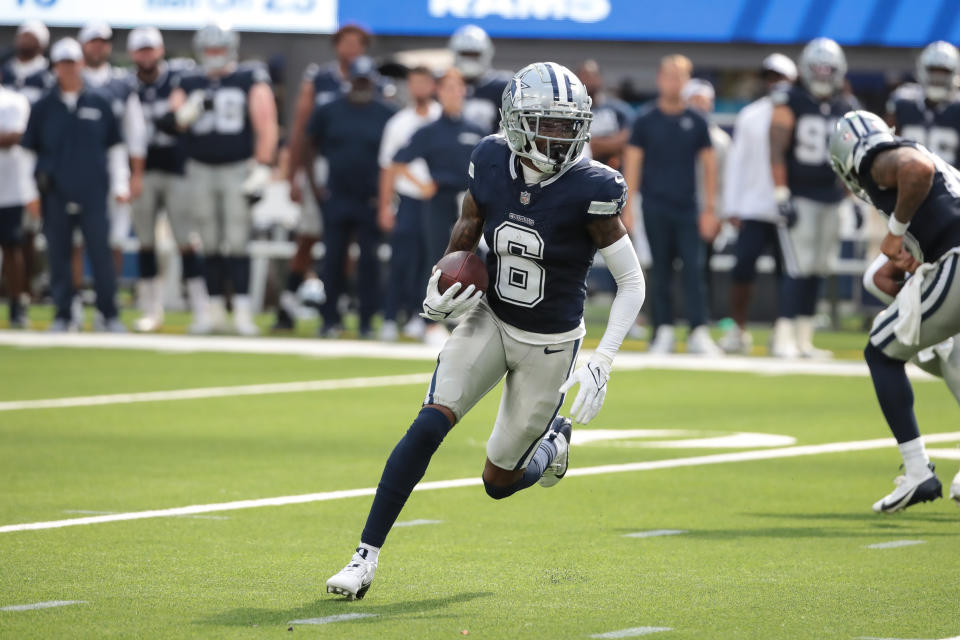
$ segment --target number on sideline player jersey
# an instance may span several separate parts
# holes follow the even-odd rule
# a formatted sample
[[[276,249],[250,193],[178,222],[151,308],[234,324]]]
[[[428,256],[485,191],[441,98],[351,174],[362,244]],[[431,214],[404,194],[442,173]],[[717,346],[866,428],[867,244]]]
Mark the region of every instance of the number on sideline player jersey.
[[[955,167],[960,163],[960,101],[951,101],[932,106],[927,105],[922,89],[917,85],[902,87],[893,93],[887,109],[893,116],[896,129],[901,136],[919,143]]]

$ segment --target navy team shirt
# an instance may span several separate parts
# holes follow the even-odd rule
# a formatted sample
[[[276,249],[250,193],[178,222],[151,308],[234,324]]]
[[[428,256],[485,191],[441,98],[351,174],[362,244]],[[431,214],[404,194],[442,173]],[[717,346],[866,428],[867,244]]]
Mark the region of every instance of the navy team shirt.
[[[439,189],[461,191],[467,188],[467,177],[468,167],[474,146],[487,134],[484,130],[462,118],[452,118],[445,113],[435,121],[422,127],[415,132],[407,146],[398,151],[395,157],[395,162],[408,163],[420,157],[425,160],[433,180]]]
[[[618,171],[584,158],[545,181],[529,187],[524,181],[518,159],[510,150],[502,134],[484,138],[474,149],[469,168],[469,189],[484,219],[484,238],[491,249],[486,259],[490,284],[486,297],[495,315],[504,322],[521,330],[542,334],[564,333],[578,328],[582,320],[586,289],[586,276],[597,250],[586,228],[592,221],[619,215],[627,196],[624,181]]]
[[[593,137],[602,137],[613,136],[625,129],[630,129],[633,125],[635,114],[631,106],[621,100],[604,95],[599,103],[595,103],[592,110],[593,118],[590,131]],[[613,166],[620,161],[620,155],[600,156],[594,153],[594,159],[609,165]]]
[[[467,95],[463,112],[464,118],[482,129],[485,135],[497,132],[500,127],[500,110],[502,103],[502,94],[512,79],[512,74],[500,71],[488,71],[471,83],[467,82]]]
[[[233,72],[218,78],[211,78],[201,69],[182,75],[176,83],[189,95],[198,90],[205,92],[208,106],[204,113],[190,128],[185,136],[185,148],[188,158],[204,163],[215,165],[241,162],[250,159],[254,152],[254,132],[249,116],[249,93],[253,86],[260,83],[270,84],[270,78],[266,67],[259,63],[251,62],[241,64]]]
[[[21,141],[23,147],[34,151],[37,156],[36,171],[48,174],[52,179],[55,193],[65,201],[78,203],[86,209],[105,210],[109,190],[108,161],[108,149],[121,142],[121,133],[108,98],[100,91],[84,89],[79,93],[76,108],[72,110],[63,102],[60,90],[55,88],[38,101],[32,108],[26,131]]]
[[[92,74],[84,73],[85,84],[106,94],[110,100],[114,115],[118,121],[122,121],[127,101],[131,93],[135,92],[137,88],[136,75],[123,69],[115,69],[111,68],[109,78],[103,84],[97,84]]]
[[[934,262],[953,247],[960,246],[960,172],[940,158],[913,141],[897,138],[895,142],[880,143],[867,150],[860,161],[857,171],[861,184],[875,207],[886,216],[893,215],[898,192],[895,188],[881,189],[873,179],[870,173],[873,163],[880,152],[901,147],[917,148],[931,156],[936,168],[931,189],[913,217],[907,232],[908,243],[921,249],[923,262]]]
[[[342,76],[338,62],[334,61],[324,66],[310,65],[304,73],[304,81],[312,84],[314,89],[315,106],[321,106],[345,95],[350,90],[350,82]],[[382,77],[378,77],[375,82],[377,90],[381,97],[385,97],[392,85]]]
[[[635,120],[629,144],[644,149],[640,191],[643,199],[644,212],[668,209],[673,212],[697,215],[696,161],[701,150],[712,146],[707,121],[697,112],[688,108],[677,114],[666,114],[654,104],[641,111]]]
[[[795,115],[795,127],[787,152],[786,163],[788,184],[791,194],[824,203],[837,203],[846,196],[846,189],[831,167],[829,156],[829,138],[838,119],[858,106],[855,102],[843,96],[835,96],[826,100],[817,99],[803,86],[795,86],[775,91],[770,95],[775,105],[785,104]]]
[[[193,69],[193,64],[185,61],[160,62],[159,75],[153,83],[147,84],[137,80],[137,90],[146,121],[148,145],[146,161],[146,170],[179,175],[183,175],[186,157],[182,137],[171,135],[160,130],[156,123],[169,112],[169,97],[180,75]]]
[[[901,136],[920,143],[952,165],[957,167],[960,160],[958,149],[960,145],[960,102],[952,101],[932,106],[928,105],[921,91],[919,95],[894,99],[890,110],[893,115],[897,130]]]
[[[308,134],[313,142],[315,149],[329,160],[330,170],[327,186],[333,196],[342,196],[366,202],[377,195],[380,168],[378,161],[379,146],[385,124],[395,112],[392,107],[376,99],[364,104],[351,103],[345,96],[315,108],[308,124]]]
[[[31,105],[35,104],[55,83],[55,78],[49,68],[49,64],[45,59],[41,68],[22,77],[16,73],[15,60],[10,60],[0,68],[0,83],[19,92],[27,98]]]

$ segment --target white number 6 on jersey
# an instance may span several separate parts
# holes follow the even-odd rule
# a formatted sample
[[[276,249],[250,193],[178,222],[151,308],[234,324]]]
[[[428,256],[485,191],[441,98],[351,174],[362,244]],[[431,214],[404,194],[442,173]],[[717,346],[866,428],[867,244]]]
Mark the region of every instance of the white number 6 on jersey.
[[[534,230],[505,221],[495,230],[493,238],[497,264],[496,290],[499,298],[504,301],[522,307],[533,307],[543,300],[544,294],[545,270],[535,259],[542,259],[544,254],[544,243],[542,237]]]

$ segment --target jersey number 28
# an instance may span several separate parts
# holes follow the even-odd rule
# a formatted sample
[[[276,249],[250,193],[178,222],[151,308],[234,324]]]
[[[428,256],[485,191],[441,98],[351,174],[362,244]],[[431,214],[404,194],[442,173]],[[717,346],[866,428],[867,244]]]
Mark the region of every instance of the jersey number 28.
[[[493,249],[497,257],[496,291],[499,298],[505,302],[530,309],[543,300],[544,296],[545,270],[537,261],[544,257],[544,243],[542,237],[534,230],[520,226],[510,222],[503,222],[495,231],[493,235],[494,245]]]
[[[193,126],[193,132],[197,135],[204,135],[214,133],[226,135],[238,134],[243,131],[245,120],[246,95],[240,88],[232,87],[219,88],[214,94],[212,109],[207,110]]]

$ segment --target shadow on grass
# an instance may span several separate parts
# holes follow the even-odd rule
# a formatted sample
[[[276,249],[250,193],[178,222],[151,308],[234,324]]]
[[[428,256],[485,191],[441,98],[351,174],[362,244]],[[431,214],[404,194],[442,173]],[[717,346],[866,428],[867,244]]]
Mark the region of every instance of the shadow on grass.
[[[856,513],[742,513],[742,516],[762,518],[777,518],[811,520],[837,520],[885,523],[938,522],[953,523],[960,522],[960,509],[952,513],[931,513],[922,511],[924,506],[920,506],[920,511],[914,510],[893,514],[878,514],[870,512]],[[928,509],[937,507],[931,506]]]
[[[682,528],[682,525],[675,528],[686,531],[679,537],[712,540],[803,538],[864,538],[875,539],[879,536],[923,536],[930,537],[955,536],[957,532],[947,529],[939,530],[931,529],[930,523],[955,523],[959,518],[901,519],[891,519],[885,516],[877,515],[864,520],[874,520],[862,527],[842,527],[821,523],[811,526],[755,527],[746,526],[733,529]],[[649,525],[632,528],[618,528],[614,530],[625,535],[631,533],[655,529]],[[824,514],[807,516],[794,516],[801,519],[814,520],[828,520]],[[860,518],[849,518],[854,521]]]
[[[242,608],[221,612],[209,618],[196,621],[196,624],[220,626],[259,626],[264,627],[287,626],[290,621],[354,613],[371,614],[377,617],[359,618],[350,622],[363,623],[381,621],[385,618],[398,615],[421,614],[437,611],[449,606],[491,596],[493,592],[465,592],[440,598],[376,604],[369,604],[365,601],[349,602],[342,598],[323,598],[302,606],[286,609]]]

